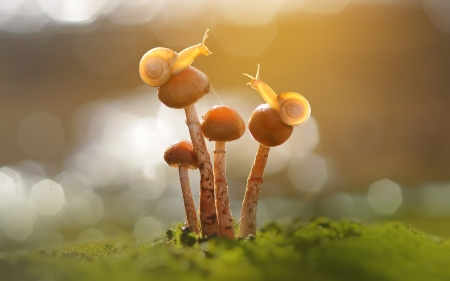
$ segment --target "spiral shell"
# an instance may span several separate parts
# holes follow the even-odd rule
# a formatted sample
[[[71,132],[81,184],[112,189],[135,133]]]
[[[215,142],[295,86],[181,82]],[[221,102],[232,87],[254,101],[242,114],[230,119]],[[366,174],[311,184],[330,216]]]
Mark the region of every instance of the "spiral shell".
[[[172,74],[171,67],[177,59],[177,53],[170,49],[166,48],[159,47],[150,50],[143,56],[140,62],[139,67],[139,72],[142,80],[151,86],[158,87],[164,85],[170,78]]]
[[[308,101],[301,95],[297,93],[293,92],[285,92],[277,96],[277,98],[280,108],[279,113],[281,118],[284,123],[291,126],[295,126],[300,125],[306,122],[309,118],[311,112],[311,108]]]

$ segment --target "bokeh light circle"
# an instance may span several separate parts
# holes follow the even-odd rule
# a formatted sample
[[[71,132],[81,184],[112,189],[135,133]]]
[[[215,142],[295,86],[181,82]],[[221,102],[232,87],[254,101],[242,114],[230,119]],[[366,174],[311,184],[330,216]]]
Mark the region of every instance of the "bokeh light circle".
[[[383,179],[376,182],[371,185],[368,193],[367,198],[370,204],[375,211],[382,214],[390,214],[396,211],[403,201],[402,194],[400,186],[396,183],[388,179]]]

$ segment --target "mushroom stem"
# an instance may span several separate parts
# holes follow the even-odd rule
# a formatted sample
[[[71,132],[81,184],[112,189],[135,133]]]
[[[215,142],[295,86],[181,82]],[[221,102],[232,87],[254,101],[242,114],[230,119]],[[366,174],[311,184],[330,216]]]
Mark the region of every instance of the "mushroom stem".
[[[226,175],[226,158],[225,141],[216,141],[214,149],[214,185],[216,197],[216,201],[215,201],[220,234],[221,237],[225,237],[234,241],[235,237],[234,229],[232,223],[233,220],[230,208]]]
[[[181,187],[184,203],[187,222],[188,226],[190,227],[192,231],[199,235],[200,235],[200,231],[198,226],[198,222],[194,202],[191,191],[190,186],[188,174],[188,169],[186,165],[179,165],[178,167]]]
[[[199,166],[200,174],[200,197],[199,210],[202,233],[203,237],[208,236],[219,235],[219,231],[214,199],[214,179],[211,161],[210,158],[201,129],[197,113],[194,104],[185,107],[186,119],[186,123],[189,129],[195,155],[196,155]]]
[[[240,219],[239,238],[247,238],[249,234],[256,235],[256,222],[257,204],[259,195],[260,187],[263,181],[264,170],[265,168],[270,148],[260,144],[248,179],[244,198],[241,211]]]

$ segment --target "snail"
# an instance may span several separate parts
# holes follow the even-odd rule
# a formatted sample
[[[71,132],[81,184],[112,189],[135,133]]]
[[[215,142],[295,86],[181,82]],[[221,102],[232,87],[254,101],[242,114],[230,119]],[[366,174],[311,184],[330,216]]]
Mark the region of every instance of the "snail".
[[[190,66],[195,59],[196,58],[201,55],[209,56],[211,53],[205,43],[205,41],[208,37],[207,32],[208,34],[209,29],[207,29],[203,38],[202,43],[188,47],[178,53],[168,48],[160,47],[153,48],[142,56],[139,66],[139,72],[142,80],[149,85],[155,87],[159,87],[165,84],[172,76],[181,72]]]
[[[260,64],[258,64],[257,72],[255,77],[252,77],[251,75],[244,73],[244,75],[252,79],[247,85],[249,85],[260,93],[261,97],[265,100],[268,105],[279,113],[281,120],[286,124],[291,126],[295,126],[300,125],[304,123],[309,119],[311,112],[311,108],[308,101],[301,95],[297,93],[293,92],[285,92],[278,95],[265,83],[259,79]]]

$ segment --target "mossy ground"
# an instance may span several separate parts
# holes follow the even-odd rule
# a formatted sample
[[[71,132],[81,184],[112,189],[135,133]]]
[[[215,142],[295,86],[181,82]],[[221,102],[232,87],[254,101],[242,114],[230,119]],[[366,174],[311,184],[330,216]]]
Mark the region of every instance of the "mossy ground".
[[[212,239],[195,243],[195,237],[180,229],[168,231],[166,237],[152,244],[138,245],[129,237],[118,237],[113,241],[94,242],[86,244],[70,245],[51,251],[38,250],[24,255],[14,255],[10,254],[0,257],[0,280],[95,280],[99,281],[130,280],[228,280],[381,280],[450,280],[450,245],[449,241],[415,231],[401,223],[387,223],[371,225],[351,220],[332,221],[324,218],[319,218],[308,222],[297,221],[282,225],[275,223],[268,224],[258,232],[256,239],[229,241],[221,239]]]

